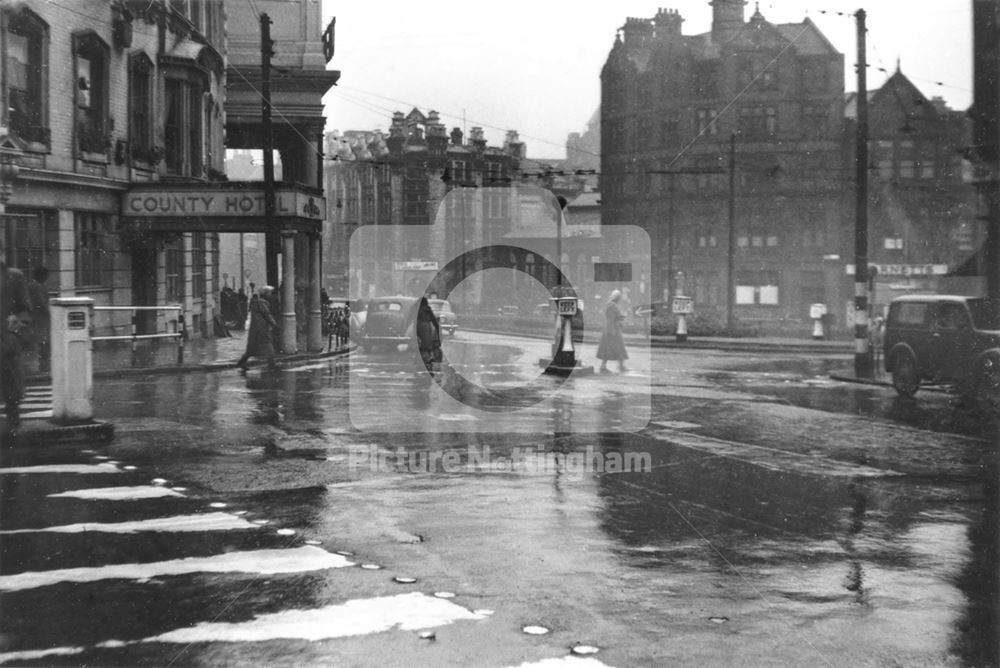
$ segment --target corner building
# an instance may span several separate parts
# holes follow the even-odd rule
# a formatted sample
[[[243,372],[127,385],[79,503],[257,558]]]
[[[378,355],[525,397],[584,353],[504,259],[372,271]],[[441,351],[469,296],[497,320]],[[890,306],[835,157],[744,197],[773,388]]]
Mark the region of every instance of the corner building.
[[[211,336],[219,289],[219,235],[227,232],[284,232],[288,258],[299,240],[305,263],[318,277],[319,237],[325,208],[321,176],[322,96],[340,73],[324,69],[332,53],[332,31],[321,32],[319,0],[262,0],[252,3],[211,0],[28,0],[1,5],[2,103],[0,114],[2,246],[6,263],[30,273],[39,265],[50,269],[50,295],[92,297],[97,306],[182,306],[183,323],[174,311],[142,311],[136,321],[139,333],[162,333],[186,325],[189,336]],[[225,148],[256,145],[248,137],[260,134],[260,98],[253,101],[244,92],[259,82],[259,33],[255,21],[258,8],[276,17],[273,38],[284,40],[285,57],[275,62],[283,71],[273,85],[277,147],[285,159],[288,182],[276,184],[276,215],[268,222],[263,213],[263,185],[229,182],[225,173]],[[94,326],[97,335],[129,335],[133,316],[128,310],[99,313]],[[315,296],[315,328],[319,329],[318,287]],[[294,276],[296,266],[290,263],[285,274]],[[300,269],[301,281],[310,276],[308,269]]]
[[[3,231],[5,261],[29,273],[41,265],[50,270],[49,295],[93,297],[96,306],[181,304],[189,335],[198,336],[211,330],[217,277],[217,235],[200,227],[155,235],[129,225],[122,205],[131,189],[143,183],[210,184],[223,179],[224,13],[221,1],[191,2],[78,0],[54,2],[30,0],[4,4],[0,17],[3,60],[1,141],[5,160]],[[130,312],[103,313],[94,323],[98,335],[128,334],[132,324]],[[179,325],[177,312],[144,312],[137,321],[142,332],[162,332]],[[188,207],[191,203],[178,201],[166,206]]]
[[[746,21],[744,0],[712,0],[712,31],[697,35],[684,35],[680,13],[662,8],[652,19],[628,18],[618,34],[601,73],[601,177],[602,225],[631,224],[647,229],[653,246],[653,299],[684,293],[694,298],[696,312],[725,315],[728,291],[727,254],[733,253],[736,319],[765,331],[784,331],[807,324],[811,303],[839,304],[842,264],[830,261],[850,239],[841,239],[842,213],[850,193],[845,192],[843,126],[844,58],[807,17],[802,23],[772,24],[758,10]]]

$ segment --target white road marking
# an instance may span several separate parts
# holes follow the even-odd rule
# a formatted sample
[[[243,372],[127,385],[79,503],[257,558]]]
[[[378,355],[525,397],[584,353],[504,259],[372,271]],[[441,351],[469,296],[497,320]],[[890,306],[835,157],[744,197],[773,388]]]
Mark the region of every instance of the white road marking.
[[[115,523],[82,523],[32,529],[2,530],[0,535],[46,532],[69,533],[97,532],[110,533],[134,533],[144,531],[177,532],[212,531],[244,530],[260,528],[254,524],[228,513],[215,512],[195,515],[184,515]]]
[[[575,656],[564,656],[564,657],[544,659],[540,661],[523,663],[515,668],[608,668],[607,664],[593,658],[583,658]]]
[[[183,497],[184,495],[173,490],[158,486],[124,486],[120,487],[94,488],[75,490],[47,495],[51,498],[74,498],[90,500],[109,500],[113,501],[132,500],[165,497]]]
[[[295,639],[318,641],[334,638],[364,635],[392,630],[417,630],[446,625],[461,620],[480,620],[485,618],[453,603],[414,592],[395,596],[351,600],[343,603],[310,610],[292,610],[262,615],[245,622],[206,622],[146,638],[138,642],[194,643],[199,642],[256,642],[280,639]]]
[[[195,573],[244,573],[263,574],[296,573],[355,565],[343,557],[312,546],[298,548],[248,551],[235,552],[207,557],[198,557],[147,563],[114,564],[98,567],[84,567],[43,571],[36,571],[0,576],[0,591],[22,590],[65,582],[82,583],[113,579],[126,579],[144,582],[156,577],[179,575]]]
[[[702,426],[702,425],[695,423],[683,421],[651,421],[651,425],[657,426],[670,429],[694,429]]]
[[[61,464],[28,466],[0,468],[0,475],[5,474],[96,474],[121,473],[121,469],[112,464],[107,463],[95,464],[97,465],[85,464]]]
[[[29,650],[0,653],[0,663],[5,664],[9,662],[23,662],[53,656],[69,656],[85,652],[85,647],[58,647],[53,648],[34,650]]]

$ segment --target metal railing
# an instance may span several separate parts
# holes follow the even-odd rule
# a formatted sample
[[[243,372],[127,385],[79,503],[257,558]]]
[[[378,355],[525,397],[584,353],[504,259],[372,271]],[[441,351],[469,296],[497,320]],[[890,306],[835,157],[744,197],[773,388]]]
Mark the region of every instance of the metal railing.
[[[164,305],[162,306],[95,306],[93,310],[106,312],[127,311],[131,312],[131,333],[126,335],[93,336],[91,341],[130,341],[132,354],[134,360],[137,350],[137,342],[144,340],[152,340],[177,338],[177,364],[183,364],[184,356],[184,347],[187,336],[186,323],[182,305]],[[171,321],[174,331],[155,334],[138,334],[138,312],[151,312],[162,311],[177,312],[177,318]]]

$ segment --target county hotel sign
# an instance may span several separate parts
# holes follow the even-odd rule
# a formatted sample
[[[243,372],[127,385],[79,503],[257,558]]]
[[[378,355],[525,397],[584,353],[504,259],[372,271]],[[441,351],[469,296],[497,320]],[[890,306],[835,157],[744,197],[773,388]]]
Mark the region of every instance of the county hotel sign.
[[[171,187],[142,186],[131,189],[124,197],[122,215],[127,219],[161,220],[197,219],[204,223],[213,219],[252,222],[254,218],[263,221],[265,213],[265,194],[263,188],[246,187],[243,183],[222,183],[217,187],[196,189]],[[307,190],[288,186],[275,187],[275,219],[296,219],[300,221],[322,221],[325,213],[325,201],[323,197]]]

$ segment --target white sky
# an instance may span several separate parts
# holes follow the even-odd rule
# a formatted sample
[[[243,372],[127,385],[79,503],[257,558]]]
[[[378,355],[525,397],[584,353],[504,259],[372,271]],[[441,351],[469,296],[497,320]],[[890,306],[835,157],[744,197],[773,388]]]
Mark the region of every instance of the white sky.
[[[483,126],[490,144],[502,144],[505,130],[516,129],[527,144],[529,157],[563,157],[566,134],[583,130],[600,103],[600,73],[618,29],[628,16],[651,18],[660,6],[681,11],[684,35],[708,32],[712,13],[707,0],[619,0],[615,2],[582,3],[569,0],[512,0],[491,4],[441,0],[431,3],[387,1],[339,2],[323,0],[324,22],[336,15],[336,54],[328,67],[342,71],[340,82],[325,98],[328,129],[353,130],[387,129],[392,111],[438,110],[447,128]],[[867,6],[857,0],[761,0],[760,11],[772,23],[800,22],[808,15],[845,58],[847,90],[856,90],[856,29],[853,13],[862,6],[868,14],[868,88],[875,89],[894,71],[899,57],[903,71],[928,97],[943,96],[954,109],[966,109],[972,100],[972,71],[971,0],[868,0]],[[746,17],[753,15],[754,2],[746,6]]]

